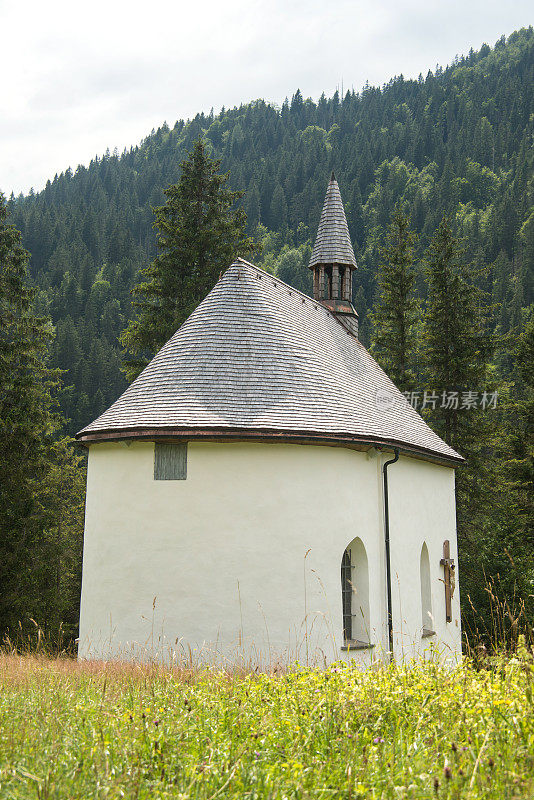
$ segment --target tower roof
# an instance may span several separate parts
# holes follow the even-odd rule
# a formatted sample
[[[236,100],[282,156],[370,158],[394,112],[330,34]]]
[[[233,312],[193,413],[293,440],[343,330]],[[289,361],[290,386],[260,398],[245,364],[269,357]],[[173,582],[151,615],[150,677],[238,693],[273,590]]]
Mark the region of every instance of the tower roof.
[[[333,171],[328,185],[317,234],[309,266],[311,268],[319,264],[343,264],[357,267],[338,184]]]
[[[464,460],[429,428],[416,411],[410,406],[360,342],[324,306],[246,261],[236,260],[203,301],[118,400],[96,420],[77,434],[77,440],[88,442],[96,440],[171,437],[186,439],[210,438],[291,441],[351,446],[392,445],[424,458],[434,458],[452,464]]]

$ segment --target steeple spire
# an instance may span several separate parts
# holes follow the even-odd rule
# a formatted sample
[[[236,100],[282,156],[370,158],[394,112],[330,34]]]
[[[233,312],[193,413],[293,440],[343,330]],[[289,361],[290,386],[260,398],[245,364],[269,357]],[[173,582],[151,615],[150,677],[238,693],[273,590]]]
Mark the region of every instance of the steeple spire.
[[[342,324],[357,336],[358,329],[358,317],[352,305],[352,271],[357,267],[338,184],[333,171],[328,185],[317,235],[309,266],[314,271],[314,298],[331,310]]]

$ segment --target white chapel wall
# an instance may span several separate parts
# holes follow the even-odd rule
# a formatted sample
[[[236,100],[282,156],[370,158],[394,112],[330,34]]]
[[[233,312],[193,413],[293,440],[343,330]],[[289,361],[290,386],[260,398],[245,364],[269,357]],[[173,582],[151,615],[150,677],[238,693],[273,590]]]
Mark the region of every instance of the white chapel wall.
[[[453,660],[461,647],[459,588],[455,589],[452,602],[452,622],[446,623],[444,577],[440,561],[443,556],[443,544],[446,539],[450,541],[451,556],[458,565],[454,484],[455,474],[453,469],[410,458],[402,458],[389,469],[390,509],[391,528],[392,592],[396,658],[408,658],[437,646],[444,657]],[[420,560],[423,543],[427,544],[430,567],[431,601],[435,638],[420,640],[422,625]]]
[[[197,661],[265,664],[279,662],[321,663],[352,657],[366,664],[386,648],[382,486],[381,464],[390,454],[370,457],[366,453],[335,447],[240,443],[189,443],[186,481],[154,481],[154,443],[134,442],[129,446],[117,443],[91,445],[89,458],[80,636],[81,657],[169,657],[171,653]],[[430,644],[421,638],[420,551],[426,540],[431,561],[432,605],[436,612],[436,630],[452,653],[459,645],[458,591],[454,597],[454,623],[444,624],[444,596],[439,561],[443,539],[450,538],[452,555],[456,558],[454,527],[454,477],[451,469],[404,457],[389,469],[396,654],[409,656]],[[358,536],[367,554],[369,573],[369,613],[374,650],[348,654],[343,650],[340,563],[345,549]]]

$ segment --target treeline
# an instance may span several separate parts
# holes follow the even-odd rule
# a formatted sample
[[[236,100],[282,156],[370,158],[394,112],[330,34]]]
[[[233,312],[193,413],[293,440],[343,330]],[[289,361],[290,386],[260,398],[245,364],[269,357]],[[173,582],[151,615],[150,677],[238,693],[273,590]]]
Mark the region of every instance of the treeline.
[[[0,195],[0,600],[0,632],[18,643],[31,629],[35,634],[42,623],[58,637],[74,638],[77,632],[83,529],[84,472],[79,455],[74,451],[70,440],[61,433],[63,421],[57,407],[58,392],[62,386],[59,371],[48,366],[48,349],[54,334],[49,319],[34,313],[35,291],[30,288],[27,271],[28,254],[22,246],[20,234],[8,221],[4,198]]]
[[[328,176],[334,167],[340,184],[360,268],[355,277],[354,293],[364,342],[370,342],[370,325],[367,314],[374,301],[377,253],[390,212],[398,200],[403,201],[424,248],[445,213],[454,214],[457,231],[465,236],[470,256],[487,269],[484,280],[496,303],[495,322],[504,333],[521,324],[523,311],[532,301],[532,273],[534,261],[534,222],[532,196],[534,77],[534,33],[531,27],[499,40],[492,50],[486,45],[447,68],[410,81],[397,77],[381,88],[366,86],[362,92],[311,101],[298,92],[279,109],[260,100],[216,115],[197,115],[192,121],[163,126],[130,151],[105,155],[49,181],[42,192],[9,200],[9,209],[31,255],[31,276],[38,289],[38,311],[51,317],[56,330],[51,363],[66,370],[65,382],[74,388],[62,398],[62,410],[71,421],[69,431],[77,430],[105,409],[126,386],[119,371],[120,355],[118,336],[131,316],[130,293],[138,269],[146,267],[155,254],[152,207],[164,203],[163,189],[179,179],[179,162],[201,134],[229,174],[232,188],[246,191],[243,201],[250,231],[263,243],[255,260],[301,288],[310,287],[306,261],[318,221]]]

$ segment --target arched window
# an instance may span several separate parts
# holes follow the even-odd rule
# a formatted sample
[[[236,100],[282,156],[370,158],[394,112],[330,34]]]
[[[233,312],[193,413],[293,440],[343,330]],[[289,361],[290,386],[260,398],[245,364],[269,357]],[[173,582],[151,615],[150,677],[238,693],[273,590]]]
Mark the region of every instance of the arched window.
[[[343,621],[343,634],[346,649],[356,649],[369,646],[370,640],[369,584],[368,561],[364,545],[361,539],[357,538],[352,541],[343,554],[341,569]]]
[[[431,590],[430,563],[428,549],[426,543],[423,543],[420,559],[420,577],[421,599],[423,637],[433,636],[434,632],[433,627],[432,603]]]

